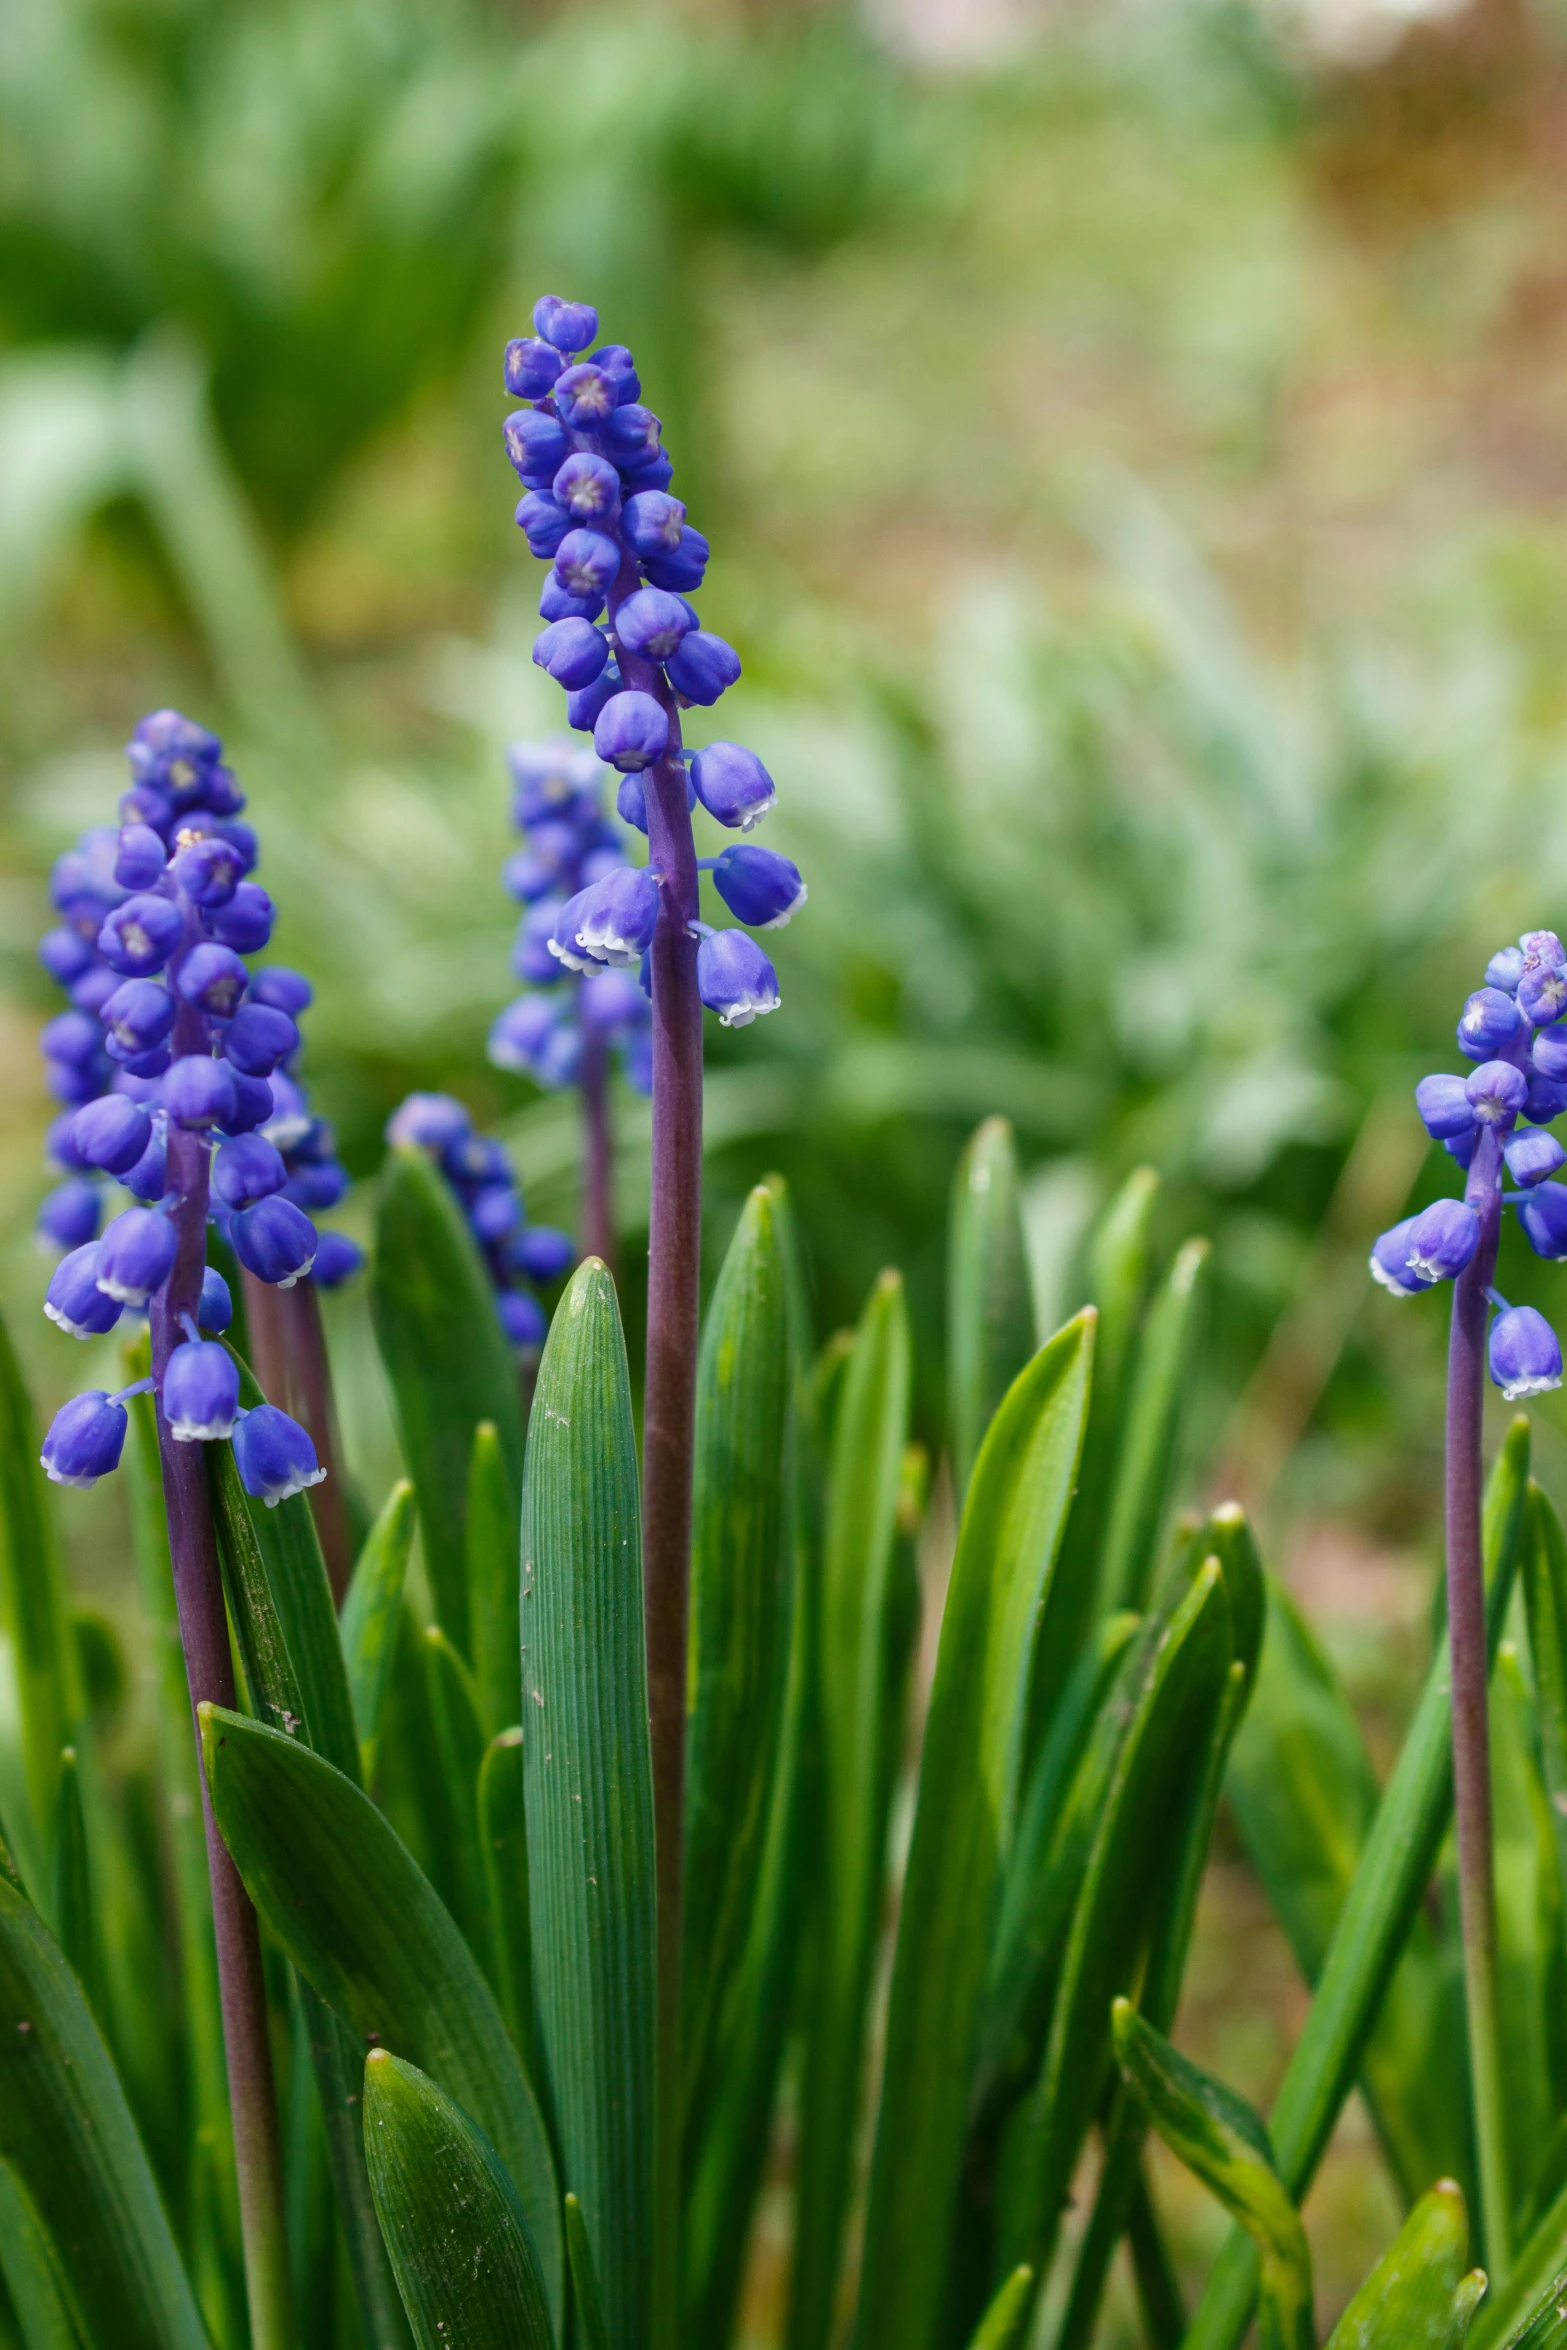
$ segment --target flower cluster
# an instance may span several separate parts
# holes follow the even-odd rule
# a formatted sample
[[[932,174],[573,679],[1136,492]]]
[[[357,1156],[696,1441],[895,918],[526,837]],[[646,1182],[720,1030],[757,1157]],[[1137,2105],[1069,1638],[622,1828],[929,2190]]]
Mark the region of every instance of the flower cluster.
[[[531,989],[502,1011],[490,1031],[487,1056],[499,1067],[528,1075],[547,1089],[575,1083],[584,1075],[585,1044],[620,1051],[627,1080],[642,1094],[651,1090],[649,1003],[636,979],[621,969],[588,967],[580,954],[567,959],[552,937],[564,906],[598,882],[628,873],[620,827],[605,817],[600,801],[601,764],[592,752],[559,735],[544,742],[517,742],[507,753],[514,785],[513,816],[525,844],[503,866],[503,884],[524,909],[513,953],[514,974]]]
[[[552,1284],[572,1265],[576,1251],[570,1236],[549,1226],[527,1224],[521,1190],[504,1147],[496,1139],[475,1132],[468,1111],[452,1096],[416,1092],[406,1097],[387,1124],[386,1139],[394,1146],[418,1146],[436,1161],[457,1198],[485,1260],[495,1288],[498,1314],[511,1344],[527,1359],[537,1354],[548,1328],[547,1315],[530,1285]]]
[[[296,1018],[311,998],[308,981],[281,967],[251,973],[244,959],[268,945],[274,915],[268,892],[252,879],[259,848],[217,737],[170,709],[143,718],[128,746],[133,785],[120,802],[121,826],[93,829],[55,864],[50,890],[59,921],[40,942],[40,960],[72,999],[41,1031],[48,1083],[62,1110],[50,1131],[49,1155],[66,1176],[41,1210],[40,1238],[65,1252],[49,1281],[44,1312],[72,1337],[97,1338],[166,1291],[178,1255],[177,1214],[192,1199],[220,1224],[238,1259],[258,1280],[287,1287],[308,1272],[341,1280],[359,1261],[352,1242],[318,1235],[305,1209],[341,1192],[328,1131],[311,1118],[289,1066],[301,1043]],[[161,1381],[160,1405],[175,1441],[231,1439],[247,1490],[272,1504],[322,1476],[308,1434],[274,1406],[242,1411],[235,1360],[187,1315]],[[126,1431],[124,1396],[152,1383],[78,1396],[58,1413],[43,1447],[43,1467],[56,1482],[86,1487],[118,1464]],[[200,1290],[199,1326],[220,1337],[233,1310],[223,1277],[209,1267]],[[133,1198],[99,1233],[108,1177]]]
[[[1554,932],[1537,930],[1491,958],[1483,986],[1467,998],[1456,1032],[1459,1051],[1477,1065],[1469,1075],[1428,1075],[1416,1088],[1416,1104],[1426,1129],[1468,1173],[1463,1199],[1443,1198],[1379,1237],[1370,1255],[1371,1274],[1390,1293],[1407,1296],[1461,1274],[1478,1259],[1490,1271],[1501,1213],[1512,1206],[1533,1252],[1554,1262],[1567,1258],[1567,1183],[1552,1180],[1567,1161],[1567,1152],[1548,1127],[1567,1110],[1567,950]],[[1488,1341],[1489,1374],[1509,1401],[1555,1388],[1563,1383],[1562,1349],[1547,1320],[1532,1307],[1509,1307],[1486,1279],[1485,1296],[1495,1310]]]
[[[505,420],[506,451],[526,490],[516,514],[533,554],[552,563],[539,603],[544,622],[532,656],[566,691],[569,725],[592,736],[595,753],[622,775],[617,804],[624,822],[648,832],[643,772],[673,762],[685,776],[688,809],[699,803],[726,828],[748,833],[776,802],[775,786],[759,758],[736,742],[717,741],[690,755],[680,743],[679,709],[714,705],[740,674],[739,658],[723,639],[704,629],[689,596],[701,587],[710,550],[668,487],[673,475],[657,416],[643,404],[631,352],[611,343],[583,357],[598,331],[595,309],[546,295],[534,308],[535,336],[507,344],[505,388],[530,402]],[[660,910],[660,877],[650,869],[622,866],[591,878],[539,920],[541,949],[584,974],[644,965]],[[780,1005],[773,963],[746,930],[694,923],[701,1000],[728,1026],[743,1026]],[[729,911],[750,928],[780,927],[805,901],[806,889],[792,861],[754,845],[737,844],[703,864]]]

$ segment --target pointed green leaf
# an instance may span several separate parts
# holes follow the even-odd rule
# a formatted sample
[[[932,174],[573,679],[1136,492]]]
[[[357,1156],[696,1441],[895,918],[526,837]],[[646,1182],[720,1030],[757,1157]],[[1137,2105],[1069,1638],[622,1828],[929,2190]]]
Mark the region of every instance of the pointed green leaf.
[[[1449,2350],[1456,2302],[1467,2277],[1468,2225],[1463,2195],[1453,2180],[1442,2180],[1416,2203],[1397,2238],[1351,2301],[1330,2337],[1326,2350]]]
[[[696,1402],[686,1799],[684,2057],[688,2114],[705,2091],[722,1996],[732,1981],[750,1925],[766,1827],[786,1671],[795,1438],[786,1269],[775,1194],[763,1184],[751,1191],[715,1288],[703,1331]]]
[[[1025,2264],[1017,2267],[999,2288],[971,2340],[969,2350],[1021,2350],[1033,2312],[1034,2271]]]
[[[66,1747],[61,1754],[55,1837],[54,1911],[56,1932],[63,1954],[75,1972],[94,2015],[107,2031],[109,2019],[104,1973],[102,1937],[92,1882],[80,1771],[75,1747]]]
[[[9,2165],[55,2249],[89,2340],[124,2350],[206,2350],[206,2337],[152,2174],[114,2068],[75,1977],[29,1904],[8,1885],[0,1881],[0,2160]]]
[[[1530,1482],[1526,1540],[1522,1556],[1522,1580],[1528,1620],[1530,1653],[1537,1696],[1540,1765],[1547,1797],[1562,1904],[1567,1907],[1567,1538],[1556,1510],[1538,1486]]]
[[[483,1421],[475,1428],[468,1477],[465,1541],[476,1698],[486,1740],[518,1720],[521,1703],[519,1638],[520,1532],[516,1490],[494,1422]]]
[[[564,2199],[565,2234],[577,2316],[581,2350],[609,2350],[609,2338],[594,2266],[592,2250],[578,2198],[569,2192]]]
[[[590,1259],[576,1272],[554,1314],[535,1390],[524,1488],[522,1592],[525,1786],[535,2008],[566,2185],[579,2197],[616,2350],[644,2350],[650,2318],[655,1963],[653,1826],[642,1600],[639,1483],[624,1344],[613,1284],[603,1264]]]
[[[524,1731],[516,1725],[502,1731],[485,1750],[478,1781],[479,1825],[501,2006],[516,2046],[537,2094],[541,2079],[533,2003],[528,1862],[525,1807]]]
[[[1281,2176],[1295,2199],[1303,2196],[1357,2072],[1392,1973],[1423,1899],[1451,1813],[1451,1699],[1445,1641],[1429,1670],[1421,1700],[1371,1826],[1349,1894],[1338,1917],[1305,2026],[1293,2052],[1269,2125]],[[1511,1595],[1521,1546],[1529,1462],[1529,1423],[1521,1416],[1513,1421],[1487,1483],[1483,1516],[1488,1631],[1494,1653]],[[1186,2350],[1239,2350],[1255,2293],[1255,2265],[1248,2242],[1231,2239],[1216,2262],[1188,2335]]]
[[[1562,2020],[1567,2014],[1567,1975],[1564,1971],[1561,1893],[1548,1803],[1538,1770],[1533,1707],[1513,1642],[1501,1643],[1491,1681],[1492,1850],[1497,1922],[1497,1963],[1504,2122],[1510,2176],[1520,2199],[1532,2193],[1540,2160],[1567,2092],[1562,2076]]]
[[[423,2072],[385,2050],[372,2050],[364,2069],[364,2132],[370,2183],[380,2224],[418,2350],[554,2350],[555,2341],[535,2250],[515,2188],[489,2142],[462,2109]]]
[[[64,1579],[39,1457],[39,1439],[29,1397],[4,1323],[0,1320],[0,1624],[11,1647],[21,1707],[23,1755],[31,1817],[26,1834],[17,1820],[12,1831],[43,1860],[51,1849],[61,1753],[81,1720],[82,1700]]]
[[[982,1439],[1000,1402],[1036,1348],[1036,1339],[1020,1205],[1018,1168],[1013,1130],[1005,1117],[985,1119],[967,1144],[955,1174],[949,1220],[948,1275],[948,1416],[954,1487],[960,1511]]]
[[[1184,2058],[1122,1998],[1114,2002],[1113,2021],[1115,2052],[1125,2078],[1163,2140],[1240,2222],[1259,2249],[1260,2265],[1259,2350],[1315,2350],[1310,2256],[1300,2219],[1276,2171],[1266,2129],[1245,2101]]]
[[[425,1662],[429,1681],[430,1708],[449,1824],[447,1837],[453,1913],[494,1987],[494,1955],[489,1922],[485,1864],[481,1850],[478,1813],[478,1782],[485,1746],[474,1679],[440,1626],[431,1625],[424,1635]]]
[[[0,2277],[16,2312],[25,2350],[78,2350],[80,2336],[71,2319],[69,2282],[62,2276],[54,2247],[32,2203],[10,2166],[0,2161]]]
[[[221,1709],[204,1707],[203,1746],[214,1814],[252,1900],[290,1958],[325,2000],[363,2037],[374,2037],[429,2073],[482,2127],[511,2173],[540,2258],[549,2304],[558,2321],[562,2303],[562,2259],[553,2158],[537,2106],[492,1995],[460,1931],[388,1823],[350,1779],[284,1734]]]
[[[1092,1357],[1093,1314],[1086,1311],[1048,1342],[1014,1383],[986,1435],[970,1486],[942,1624],[891,1988],[883,2085],[872,2166],[856,2340],[859,2350],[920,2350],[936,2325],[985,1992],[991,1934],[1016,1822],[1032,1649],[1071,1494],[1081,1445]]]
[[[1183,1408],[1188,1395],[1210,1249],[1205,1239],[1189,1240],[1177,1254],[1162,1291],[1151,1308],[1140,1342],[1108,1517],[1099,1585],[1105,1607],[1141,1607],[1151,1578],[1178,1447]]]
[[[804,2060],[797,2162],[797,2221],[789,2320],[791,2350],[810,2350],[830,2336],[864,2075],[864,2025],[884,1884],[888,1784],[885,1757],[898,1700],[889,1670],[899,1494],[912,1382],[911,1346],[901,1275],[887,1269],[875,1283],[845,1363],[835,1413],[823,1543],[818,1703],[825,1847],[816,1981]]]
[[[391,1386],[405,1461],[416,1488],[426,1567],[438,1617],[464,1658],[473,1658],[465,1546],[467,1480],[476,1427],[485,1420],[495,1426],[515,1510],[521,1468],[522,1436],[515,1358],[500,1326],[489,1277],[453,1194],[435,1164],[420,1150],[397,1148],[389,1153],[380,1180],[370,1302],[377,1339]]]
[[[393,1487],[361,1550],[340,1617],[340,1634],[366,1783],[373,1781],[382,1707],[390,1674],[415,1521],[414,1489],[408,1480],[399,1480]]]

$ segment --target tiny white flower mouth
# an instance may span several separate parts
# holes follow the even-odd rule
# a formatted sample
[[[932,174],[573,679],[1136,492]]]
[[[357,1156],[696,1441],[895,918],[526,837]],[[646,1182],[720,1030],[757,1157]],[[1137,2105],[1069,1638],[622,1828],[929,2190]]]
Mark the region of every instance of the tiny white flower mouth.
[[[720,1015],[720,1025],[733,1028],[739,1028],[750,1024],[756,1017],[776,1011],[781,1005],[781,996],[747,993]]]
[[[1369,1268],[1374,1280],[1394,1296],[1405,1297],[1415,1294],[1420,1285],[1412,1281],[1406,1283],[1385,1267],[1373,1252],[1369,1259]]]
[[[95,1287],[104,1294],[118,1302],[135,1306],[145,1306],[150,1293],[146,1287],[126,1284],[111,1274],[96,1278]]]
[[[1554,1376],[1540,1375],[1523,1375],[1504,1384],[1500,1390],[1505,1400],[1512,1401],[1559,1389],[1562,1385],[1562,1378],[1560,1374]]]
[[[225,1420],[214,1420],[203,1424],[187,1420],[169,1420],[170,1435],[174,1440],[184,1442],[206,1442],[224,1440],[231,1437],[236,1423],[232,1415]]]
[[[90,1489],[98,1480],[97,1475],[72,1475],[60,1470],[45,1457],[40,1455],[41,1463],[49,1480],[57,1484],[77,1489]]]
[[[280,1290],[292,1287],[310,1271],[315,1260],[316,1252],[312,1251],[311,1256],[286,1276],[279,1280],[276,1285]]]
[[[750,807],[740,818],[738,828],[743,832],[749,832],[777,805],[777,795],[775,789],[766,799]]]
[[[791,919],[805,904],[808,898],[808,890],[803,880],[798,891],[791,903],[779,913],[758,927],[767,930],[781,929],[786,926]]]
[[[265,1491],[262,1497],[266,1508],[275,1508],[283,1500],[291,1497],[323,1481],[327,1473],[325,1469],[319,1468],[312,1474],[295,1473],[286,1483]]]
[[[61,1309],[46,1302],[44,1308],[45,1316],[52,1320],[67,1334],[76,1339],[85,1341],[101,1334],[86,1326],[75,1322]]]

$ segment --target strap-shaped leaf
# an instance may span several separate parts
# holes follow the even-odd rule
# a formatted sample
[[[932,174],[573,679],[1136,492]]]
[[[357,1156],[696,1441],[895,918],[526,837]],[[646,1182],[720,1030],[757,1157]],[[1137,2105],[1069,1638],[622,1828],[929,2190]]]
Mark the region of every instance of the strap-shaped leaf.
[[[415,1492],[409,1480],[396,1481],[359,1554],[340,1618],[340,1636],[366,1781],[373,1780],[382,1709],[391,1670],[415,1520]]]
[[[745,1944],[762,1856],[786,1673],[795,1437],[786,1268],[775,1193],[763,1184],[750,1193],[716,1285],[703,1332],[696,1402],[686,1812],[684,2050],[688,2112],[706,2087],[722,1994],[728,1990]]]
[[[1541,1770],[1547,1795],[1563,1907],[1567,1907],[1567,1538],[1555,1508],[1540,1488],[1531,1481],[1522,1569],[1523,1591],[1527,1609],[1530,1653],[1538,1702],[1538,1735]]]
[[[1330,2337],[1326,2350],[1449,2350],[1462,2289],[1467,2285],[1468,2223],[1463,2194],[1453,2180],[1442,2180],[1415,2204],[1397,2238],[1349,2304]],[[1465,2297],[1472,2308],[1472,2287]]]
[[[1033,2312],[1034,2271],[1021,2263],[998,2289],[971,2340],[968,2350],[1020,2350]]]
[[[650,2322],[654,2034],[654,1841],[642,1599],[639,1485],[624,1344],[613,1283],[602,1263],[589,1259],[574,1275],[554,1314],[537,1378],[524,1487],[522,1593],[525,1787],[535,2009],[566,2186],[580,2198],[615,2350],[643,2350]]]
[[[500,2002],[510,2031],[537,2095],[541,2080],[532,1987],[531,1934],[522,1727],[513,1725],[493,1739],[484,1753],[478,1780],[479,1827]]]
[[[423,2072],[385,2050],[371,2050],[364,2067],[364,2124],[367,2165],[378,2219],[418,2350],[554,2350],[555,2343],[538,2260],[514,2185],[487,2139],[460,2107]]]
[[[1015,1829],[1033,1641],[1076,1475],[1087,1402],[1094,1320],[1091,1310],[1077,1317],[1041,1349],[1011,1388],[987,1434],[971,1481],[941,1630],[891,1989],[884,2074],[872,2167],[856,2339],[860,2350],[921,2350],[937,2322],[997,1904]]]
[[[1395,1965],[1411,1930],[1451,1814],[1451,1695],[1445,1642],[1431,1665],[1420,1702],[1370,1829],[1348,1897],[1339,1915],[1305,2026],[1290,2062],[1269,2124],[1280,2173],[1293,2198],[1303,2198],[1359,2066]],[[1513,1421],[1488,1481],[1483,1514],[1488,1633],[1494,1652],[1511,1595],[1521,1546],[1529,1460],[1529,1423],[1521,1416]],[[1255,2261],[1244,2237],[1224,2246],[1189,2331],[1186,2350],[1238,2350],[1255,2296]]]
[[[1266,2129],[1246,2102],[1189,2061],[1139,2017],[1125,1998],[1116,2000],[1112,2016],[1115,2051],[1126,2082],[1171,2150],[1202,2180],[1246,2230],[1258,2248],[1260,2268],[1259,2350],[1315,2350],[1310,2256],[1300,2219],[1277,2173]]]
[[[1150,1311],[1140,1341],[1107,1521],[1100,1586],[1105,1607],[1141,1607],[1149,1586],[1174,1467],[1200,1319],[1210,1247],[1206,1240],[1194,1239],[1182,1246]]]
[[[121,2350],[206,2350],[206,2335],[122,2088],[75,1977],[30,1905],[7,1883],[0,1880],[0,2161],[9,2166],[49,2239],[88,2342]]]
[[[521,1695],[518,1625],[520,1582],[520,1535],[516,1490],[494,1422],[483,1421],[475,1428],[468,1477],[465,1540],[476,1701],[486,1740],[519,1719]]]
[[[583,2350],[610,2350],[609,2339],[590,2243],[578,2198],[569,2192],[564,2199],[565,2234],[581,2345]]]
[[[484,1420],[494,1424],[514,1503],[520,1484],[522,1433],[514,1356],[502,1331],[485,1267],[454,1196],[433,1162],[420,1149],[396,1148],[389,1153],[380,1179],[371,1283],[371,1307],[376,1335],[393,1394],[404,1459],[416,1488],[426,1564],[438,1618],[465,1659],[473,1659],[465,1543],[467,1480],[476,1427]]]
[[[885,1760],[896,1703],[890,1640],[902,1465],[907,1438],[912,1374],[910,1335],[901,1276],[888,1269],[874,1283],[844,1367],[835,1413],[823,1540],[820,1641],[817,1653],[823,1852],[819,1944],[801,2097],[795,2253],[789,2319],[790,2350],[812,2350],[831,2333],[864,2072],[864,2024],[884,1882],[888,1777]]]
[[[0,2162],[0,2277],[20,2327],[24,2350],[79,2350],[80,2336],[71,2316],[69,2283],[61,2274],[54,2248],[25,2190],[9,2167]]]
[[[1567,2103],[1561,2018],[1567,2011],[1561,1892],[1549,1806],[1538,1768],[1534,1706],[1513,1642],[1501,1643],[1491,1679],[1492,1846],[1496,1893],[1500,2055],[1502,2063],[1503,2117],[1509,2172],[1520,2196],[1532,2193],[1558,2115]]]
[[[110,2026],[102,1931],[92,1873],[80,1770],[76,1749],[70,1746],[62,1751],[55,1832],[54,1917],[56,1932],[63,1953],[76,1974],[93,2013],[107,2034]]]
[[[1006,1392],[1035,1349],[1036,1340],[1022,1220],[1015,1140],[1010,1122],[999,1116],[985,1120],[966,1144],[954,1178],[948,1234],[948,1417],[954,1487],[960,1510],[985,1431]]]
[[[475,1681],[443,1630],[434,1624],[425,1630],[424,1648],[435,1748],[439,1760],[448,1826],[447,1849],[454,1896],[451,1907],[466,1937],[495,1988],[494,1956],[478,1815],[478,1783],[485,1745]]]
[[[78,1668],[63,1574],[39,1458],[39,1440],[29,1397],[4,1323],[0,1320],[0,1622],[12,1648],[22,1719],[22,1743],[30,1819],[10,1822],[18,1847],[36,1871],[44,1867],[52,1847],[61,1752],[71,1739],[82,1713]]]
[[[558,2325],[564,2292],[555,2167],[542,2119],[495,2001],[462,1934],[389,1824],[351,1780],[284,1734],[213,1706],[202,1708],[203,1751],[214,1813],[253,1901],[299,1971],[362,2038],[374,2037],[429,2073],[482,2127],[511,2173],[536,2246],[549,2303]]]

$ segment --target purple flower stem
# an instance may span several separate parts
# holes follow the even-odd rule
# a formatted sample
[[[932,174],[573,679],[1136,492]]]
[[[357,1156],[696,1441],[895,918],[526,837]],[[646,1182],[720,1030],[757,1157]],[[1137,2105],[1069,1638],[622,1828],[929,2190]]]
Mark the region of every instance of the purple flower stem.
[[[655,2129],[653,2331],[654,2350],[674,2350],[677,2332],[679,2218],[681,2203],[680,2122],[685,1734],[692,1470],[699,1317],[703,1043],[696,942],[686,927],[699,913],[699,884],[677,704],[660,668],[621,650],[620,671],[627,686],[656,696],[669,718],[665,756],[644,774],[651,868],[661,881],[661,907],[652,946],[652,1177],[644,1414],[643,1507],[644,1600],[656,1845],[657,1945],[657,2116]],[[639,583],[635,564],[626,556],[609,600],[611,625],[621,602]]]
[[[1481,1222],[1479,1245],[1455,1284],[1450,1334],[1446,1432],[1445,1491],[1448,1614],[1451,1662],[1454,1790],[1467,2017],[1485,2259],[1495,2291],[1505,2282],[1511,2253],[1504,2096],[1500,2064],[1497,1945],[1488,1720],[1488,1662],[1481,1539],[1482,1433],[1488,1291],[1494,1278],[1500,1223],[1501,1138],[1493,1127],[1482,1130],[1468,1176],[1464,1198]]]
[[[613,1139],[608,1106],[609,1051],[603,1035],[591,1029],[584,1036],[580,1084],[583,1104],[585,1156],[582,1212],[583,1252],[601,1259],[616,1274],[616,1245],[613,1214]]]
[[[354,1546],[342,1480],[329,1364],[316,1286],[307,1275],[285,1291],[242,1268],[247,1327],[253,1356],[251,1367],[266,1399],[289,1413],[308,1430],[327,1478],[309,1489],[307,1495],[335,1604],[341,1610],[354,1567]]]
[[[293,2350],[294,2335],[284,2207],[281,2140],[269,2044],[265,1990],[256,1915],[214,1822],[197,1737],[252,2350]],[[181,1334],[181,1314],[195,1315],[204,1276],[209,1154],[204,1138],[171,1124],[168,1137],[167,1186],[180,1200],[173,1213],[177,1236],[176,1262],[164,1287],[151,1300],[152,1363],[159,1389],[157,1425],[175,1594],[193,1716],[203,1701],[234,1707],[235,1687],[204,1446],[172,1439],[160,1402],[163,1373]],[[209,1050],[205,1019],[195,1008],[180,1002],[173,1037],[175,1055]]]

